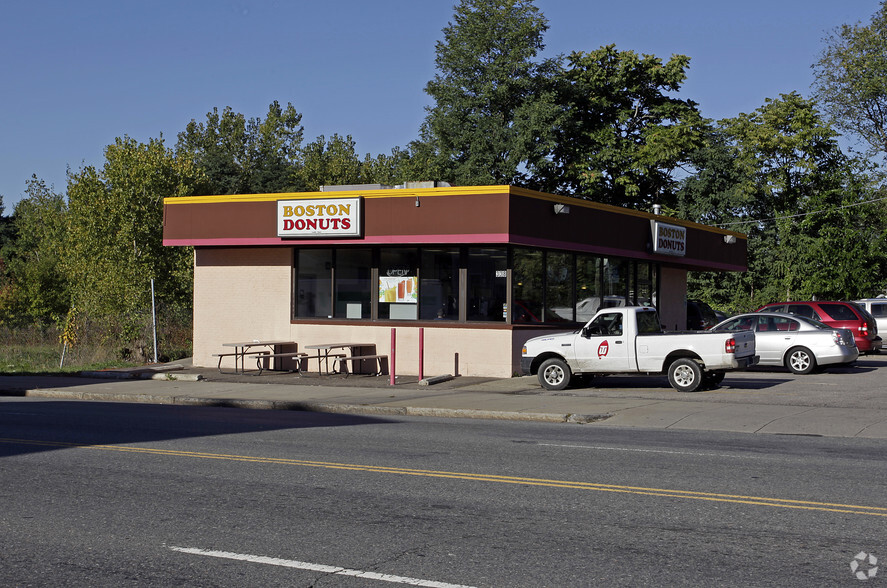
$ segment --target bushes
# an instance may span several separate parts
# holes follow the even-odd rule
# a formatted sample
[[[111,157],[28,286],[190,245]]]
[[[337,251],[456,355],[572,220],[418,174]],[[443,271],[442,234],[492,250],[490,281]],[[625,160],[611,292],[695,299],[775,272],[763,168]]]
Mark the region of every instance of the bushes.
[[[72,372],[153,363],[154,355],[152,317],[149,311],[124,318],[102,317],[97,318],[76,314],[73,319],[66,321],[67,327],[29,325],[17,326],[0,326],[0,373]],[[158,308],[157,325],[158,362],[174,361],[192,355],[192,326],[191,309],[182,307]],[[63,335],[67,331],[69,344],[65,349]],[[60,365],[64,349],[64,365]]]

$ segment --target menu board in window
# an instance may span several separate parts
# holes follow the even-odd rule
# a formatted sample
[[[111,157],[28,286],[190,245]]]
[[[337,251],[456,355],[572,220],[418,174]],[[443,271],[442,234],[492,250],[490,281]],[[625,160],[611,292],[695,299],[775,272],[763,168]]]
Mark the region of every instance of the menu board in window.
[[[379,302],[400,303],[405,303],[416,304],[418,300],[417,291],[417,276],[384,276],[380,277],[379,296]]]

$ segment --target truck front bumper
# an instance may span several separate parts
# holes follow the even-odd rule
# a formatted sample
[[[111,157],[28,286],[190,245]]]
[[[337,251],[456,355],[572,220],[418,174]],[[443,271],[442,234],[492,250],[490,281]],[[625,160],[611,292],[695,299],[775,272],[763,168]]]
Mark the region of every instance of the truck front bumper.
[[[521,375],[531,375],[531,365],[534,358],[532,357],[521,357],[520,364],[520,371]]]

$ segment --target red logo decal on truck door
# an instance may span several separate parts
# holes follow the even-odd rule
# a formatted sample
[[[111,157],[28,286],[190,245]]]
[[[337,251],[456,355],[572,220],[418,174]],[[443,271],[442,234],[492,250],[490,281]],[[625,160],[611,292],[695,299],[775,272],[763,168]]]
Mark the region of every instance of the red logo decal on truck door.
[[[598,355],[599,359],[607,355],[608,353],[609,346],[607,341],[605,339],[600,345],[598,349]]]

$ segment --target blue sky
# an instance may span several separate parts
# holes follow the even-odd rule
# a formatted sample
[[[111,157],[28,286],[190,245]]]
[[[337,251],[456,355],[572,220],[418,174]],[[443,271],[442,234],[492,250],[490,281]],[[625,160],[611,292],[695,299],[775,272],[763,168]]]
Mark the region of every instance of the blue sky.
[[[162,135],[170,148],[191,119],[203,120],[211,109],[229,106],[249,117],[263,117],[271,101],[291,102],[302,115],[306,141],[321,135],[352,134],[360,155],[384,153],[415,138],[429,102],[423,86],[435,75],[435,43],[452,17],[454,0],[259,0],[110,0],[8,0],[0,4],[0,193],[8,215],[23,193],[26,181],[34,174],[64,193],[67,169],[103,164],[103,148],[124,134],[143,142]],[[741,3],[706,0],[636,0],[630,3],[590,0],[536,0],[549,22],[545,55],[591,50],[606,44],[667,59],[672,53],[691,56],[689,77],[679,96],[699,102],[704,117],[719,119],[758,109],[766,98],[793,91],[808,95],[813,76],[810,67],[824,47],[823,38],[841,23],[868,22],[879,6],[879,0],[747,0]]]

